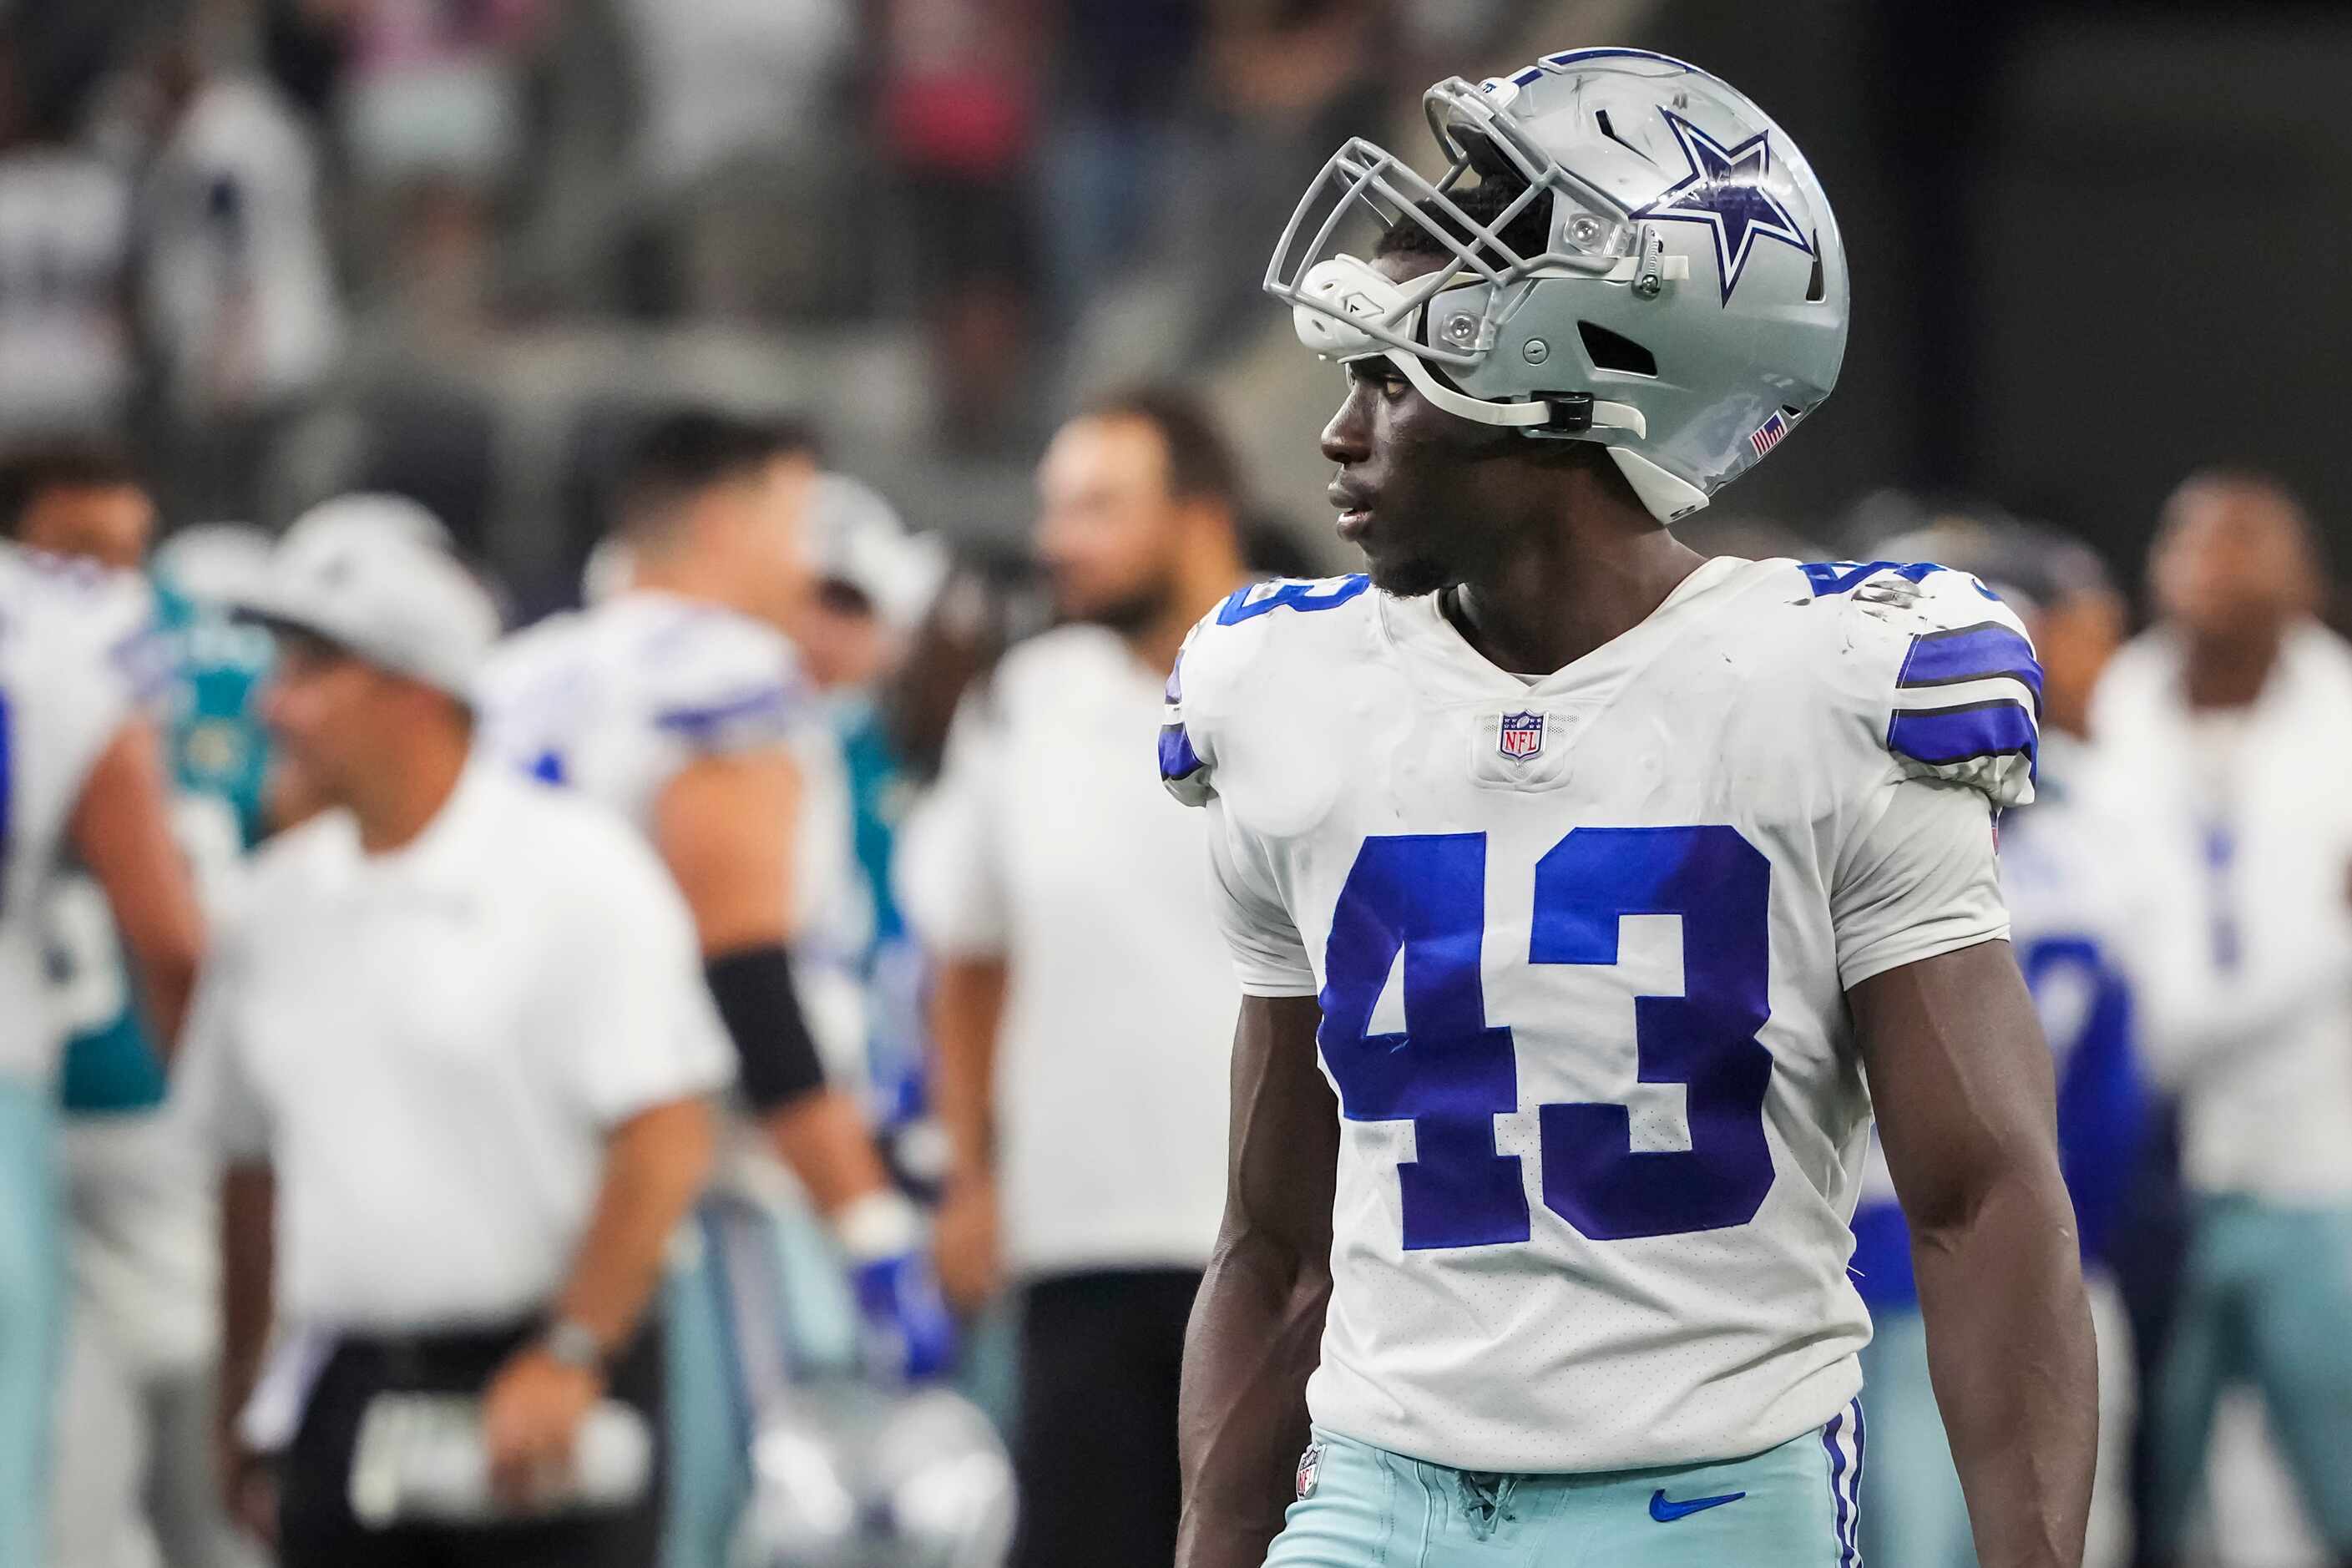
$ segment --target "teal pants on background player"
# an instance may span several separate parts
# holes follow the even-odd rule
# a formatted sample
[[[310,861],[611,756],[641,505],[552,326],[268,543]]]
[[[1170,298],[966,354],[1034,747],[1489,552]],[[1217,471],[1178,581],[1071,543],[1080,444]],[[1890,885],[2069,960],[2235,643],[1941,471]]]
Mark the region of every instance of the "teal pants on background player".
[[[2213,1195],[2197,1201],[2178,1309],[2149,1405],[2152,1510],[2149,1544],[2157,1555],[2179,1555],[2187,1543],[2204,1481],[2217,1403],[2225,1384],[2244,1380],[2257,1388],[2315,1526],[2334,1553],[2352,1557],[2352,1209],[2288,1208],[2250,1197]]]
[[[1861,1409],[1853,1404],[1828,1426],[1749,1458],[1716,1463],[1580,1475],[1483,1474],[1419,1461],[1318,1429],[1298,1479],[1305,1495],[1292,1506],[1265,1568],[1685,1568],[1700,1563],[1752,1568],[1860,1568],[1855,1539],[1863,1456]]]
[[[37,1568],[47,1559],[46,1525],[54,1391],[59,1365],[66,1302],[60,1187],[51,1086],[0,1076],[0,1568]]]

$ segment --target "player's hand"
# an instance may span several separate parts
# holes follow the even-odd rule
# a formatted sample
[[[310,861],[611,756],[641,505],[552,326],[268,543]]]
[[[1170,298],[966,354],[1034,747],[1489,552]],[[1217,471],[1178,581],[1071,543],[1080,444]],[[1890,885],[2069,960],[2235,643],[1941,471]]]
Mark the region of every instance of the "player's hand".
[[[238,1436],[233,1414],[215,1423],[214,1440],[215,1468],[223,1506],[230,1521],[273,1552],[277,1543],[278,1515],[276,1479],[268,1458],[249,1447]]]
[[[940,1375],[953,1367],[956,1327],[927,1255],[919,1249],[856,1265],[851,1277],[864,1322],[868,1366],[884,1375],[914,1381]]]
[[[997,1203],[993,1179],[988,1176],[959,1174],[950,1182],[935,1222],[934,1245],[939,1278],[950,1301],[960,1310],[970,1314],[982,1309],[1001,1289],[1001,1259],[997,1232]]]
[[[486,1393],[483,1412],[483,1437],[493,1494],[509,1507],[525,1507],[562,1488],[568,1479],[575,1441],[584,1420],[604,1392],[604,1381],[594,1371],[562,1363],[534,1344],[517,1352],[494,1377]]]

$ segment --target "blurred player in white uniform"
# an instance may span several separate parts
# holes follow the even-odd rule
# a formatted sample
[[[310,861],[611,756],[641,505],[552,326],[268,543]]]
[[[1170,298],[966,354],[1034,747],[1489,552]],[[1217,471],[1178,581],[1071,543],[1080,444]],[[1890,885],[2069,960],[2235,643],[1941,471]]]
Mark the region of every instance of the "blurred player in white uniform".
[[[171,1096],[104,890],[77,865],[52,884],[47,902],[54,999],[69,1035],[60,1072],[73,1303],[65,1378],[58,1401],[52,1568],[127,1568],[159,1560],[181,1568],[217,1568],[253,1561],[217,1499],[211,1445],[216,1309],[215,1223],[208,1166],[184,1115]],[[217,590],[267,559],[268,539],[253,531],[215,526],[184,531],[151,576],[160,730],[173,785],[174,832],[211,909],[257,829],[267,744],[248,701],[269,660],[269,639],[258,627],[234,625]],[[0,467],[0,527],[30,547],[129,572],[145,563],[156,508],[128,460],[103,444],[67,443],[25,450]]]
[[[584,612],[553,618],[510,639],[483,681],[484,744],[514,765],[604,801],[637,822],[664,857],[696,914],[711,989],[740,1054],[742,1088],[773,1146],[830,1224],[848,1263],[870,1357],[898,1375],[924,1375],[944,1367],[952,1330],[930,1272],[917,1210],[891,1184],[854,1095],[837,1085],[863,1054],[864,1001],[856,975],[839,964],[805,962],[799,952],[854,884],[846,790],[837,748],[784,628],[804,609],[812,580],[802,521],[815,469],[803,444],[785,432],[712,414],[688,413],[664,421],[647,434],[624,477],[618,521],[626,585]],[[740,1451],[749,1424],[738,1393],[709,1386],[714,1268],[674,1295],[675,1563],[699,1563],[720,1552],[748,1473]]]
[[[2080,1228],[2100,1348],[2100,1453],[2086,1563],[2120,1565],[2128,1553],[2128,1468],[2135,1398],[2129,1329],[2106,1259],[2147,1123],[2147,1092],[2132,1037],[2130,994],[2116,940],[2127,919],[2127,850],[2103,805],[2097,756],[2087,733],[2091,694],[2126,626],[2126,605],[2098,558],[2078,541],[2024,524],[1952,520],[1880,544],[1878,552],[1898,561],[1931,560],[1968,572],[1995,588],[2025,622],[2045,674],[2035,802],[2002,818],[2000,865],[2016,953],[2056,1058],[2060,1155]],[[1858,1241],[1851,1269],[1874,1321],[1874,1340],[1862,1356],[1872,1435],[1870,1505],[1862,1513],[1864,1556],[1907,1568],[1975,1568],[1967,1510],[1933,1388],[1906,1226],[1884,1155],[1874,1142],[1853,1226]]]
[[[68,846],[104,891],[141,975],[142,992],[158,1041],[174,1040],[185,1012],[203,940],[194,889],[170,826],[169,786],[155,731],[140,710],[152,653],[144,586],[132,579],[0,543],[0,1563],[30,1565],[47,1561],[47,1466],[54,1415],[51,1399],[66,1321],[54,1079],[62,1036],[47,994],[42,897]]]
[[[1232,1175],[1224,1228],[1192,1322],[1184,1374],[1185,1568],[1738,1563],[1741,1568],[1852,1568],[1863,1432],[1857,1361],[1870,1321],[1844,1270],[1874,1102],[1906,1212],[1944,1407],[1983,1556],[2008,1568],[2080,1564],[2095,1436],[2093,1339],[2054,1136],[2049,1054],[2009,945],[1994,858],[1994,812],[2031,799],[2039,671],[2016,618],[1972,577],[1931,567],[1701,561],[1665,528],[1779,445],[1834,385],[1846,331],[1844,257],[1826,196],[1786,132],[1718,78],[1642,50],[1554,55],[1504,81],[1439,83],[1426,101],[1450,170],[1435,189],[1383,150],[1351,142],[1307,196],[1268,276],[1308,345],[1347,364],[1347,397],[1322,436],[1342,536],[1365,549],[1370,575],[1246,589],[1202,622],[1174,672],[1160,763],[1176,795],[1210,811],[1213,864],[1245,997],[1234,1043]],[[1371,261],[1332,251],[1362,205],[1380,226]]]

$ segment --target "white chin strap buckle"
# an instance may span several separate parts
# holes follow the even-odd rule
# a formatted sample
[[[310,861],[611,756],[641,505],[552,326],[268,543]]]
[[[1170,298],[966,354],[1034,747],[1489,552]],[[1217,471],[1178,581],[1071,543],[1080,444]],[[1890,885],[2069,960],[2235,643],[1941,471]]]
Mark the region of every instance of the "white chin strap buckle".
[[[1431,404],[1449,413],[1486,426],[1528,429],[1561,425],[1564,433],[1583,428],[1625,432],[1633,439],[1646,438],[1646,422],[1640,410],[1629,405],[1597,399],[1591,401],[1588,418],[1571,424],[1570,412],[1560,405],[1540,400],[1517,403],[1496,403],[1472,396],[1444,384],[1417,355],[1391,349],[1385,355]]]

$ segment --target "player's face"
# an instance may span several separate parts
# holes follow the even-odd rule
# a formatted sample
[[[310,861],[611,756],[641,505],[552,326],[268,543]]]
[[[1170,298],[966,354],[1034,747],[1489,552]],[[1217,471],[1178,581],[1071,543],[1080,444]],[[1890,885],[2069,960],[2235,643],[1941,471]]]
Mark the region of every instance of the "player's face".
[[[892,639],[864,596],[828,582],[813,594],[797,627],[796,639],[810,673],[819,686],[831,689],[866,688],[886,674],[891,661]]]
[[[2219,637],[2268,635],[2292,617],[2313,611],[2320,598],[2318,574],[2300,524],[2279,499],[2257,488],[2206,482],[2178,494],[2169,507],[2168,525],[2157,542],[2150,575],[2161,613],[2198,635]]]
[[[1142,419],[1080,417],[1065,426],[1054,438],[1037,471],[1041,510],[1034,540],[1062,616],[1128,630],[1151,623],[1169,606],[1182,535],[1182,508],[1171,493],[1164,440]]]
[[[1340,468],[1328,493],[1339,512],[1339,536],[1362,549],[1372,581],[1384,591],[1402,595],[1426,595],[1463,580],[1486,541],[1478,525],[1489,510],[1485,495],[1491,460],[1517,450],[1509,435],[1445,413],[1429,403],[1383,355],[1349,363],[1347,397],[1322,433],[1319,449]],[[1435,258],[1386,257],[1373,264],[1383,274],[1402,283],[1439,265]]]
[[[331,643],[296,632],[280,631],[271,679],[263,697],[262,716],[269,730],[308,779],[331,798],[341,799],[344,783],[363,767],[377,723],[385,679],[371,667]]]
[[[155,526],[155,508],[145,491],[136,485],[54,487],[37,496],[24,512],[19,533],[28,546],[53,553],[92,559],[115,569],[135,569],[144,561]]]

